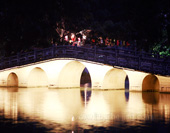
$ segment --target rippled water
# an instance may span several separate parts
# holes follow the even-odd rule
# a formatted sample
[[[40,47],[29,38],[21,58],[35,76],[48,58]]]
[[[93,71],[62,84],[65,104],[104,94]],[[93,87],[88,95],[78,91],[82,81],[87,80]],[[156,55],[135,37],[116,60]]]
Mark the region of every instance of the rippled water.
[[[0,88],[0,132],[68,132],[73,133],[80,132],[78,133],[85,132],[143,132],[166,132],[170,131],[170,94],[163,94],[155,92],[126,92],[123,90],[109,90],[105,91],[93,90],[85,88],[81,89],[59,89],[37,88]]]

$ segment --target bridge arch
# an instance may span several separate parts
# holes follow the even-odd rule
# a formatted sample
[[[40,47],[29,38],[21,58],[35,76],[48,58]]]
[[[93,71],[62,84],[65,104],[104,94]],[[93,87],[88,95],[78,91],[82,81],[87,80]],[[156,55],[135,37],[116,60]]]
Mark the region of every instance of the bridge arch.
[[[87,69],[85,65],[78,61],[72,61],[68,63],[64,66],[59,74],[58,79],[58,87],[67,87],[65,88],[70,87],[68,88],[76,87],[80,87],[80,84],[82,73],[85,68]],[[90,76],[90,73],[89,74]]]
[[[80,80],[80,86],[83,87],[91,87],[91,82],[92,84],[90,74],[87,68],[85,67],[81,75]]]
[[[46,73],[43,69],[39,67],[36,67],[32,69],[29,74],[28,78],[27,87],[47,87],[48,85],[48,78]]]
[[[102,88],[105,89],[124,89],[125,87],[125,79],[128,78],[128,77],[125,71],[121,69],[114,68],[110,70],[105,74],[103,82],[103,84]]]
[[[12,72],[8,75],[7,80],[7,87],[18,87],[18,76],[13,72]]]
[[[128,75],[126,75],[125,80],[125,89],[128,90],[129,90],[129,79]]]
[[[154,75],[150,75],[152,74],[148,75],[143,79],[142,86],[142,91],[159,91],[159,82],[158,78]]]

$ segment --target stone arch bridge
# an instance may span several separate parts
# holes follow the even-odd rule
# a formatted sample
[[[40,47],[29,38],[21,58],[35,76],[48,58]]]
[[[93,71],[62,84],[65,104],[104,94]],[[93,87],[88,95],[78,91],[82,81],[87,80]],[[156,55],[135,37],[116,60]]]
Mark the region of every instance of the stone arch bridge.
[[[170,70],[169,72],[170,65],[169,61],[155,55],[149,55],[142,53],[138,53],[135,51],[114,48],[110,49],[92,48],[77,47],[67,46],[59,46],[57,47],[53,47],[41,50],[37,50],[27,53],[21,53],[15,56],[7,58],[2,58],[0,66],[0,86],[11,87],[39,87],[62,88],[71,88],[80,87],[80,80],[82,72],[85,68],[88,70],[91,80],[91,84],[92,89],[125,89],[125,80],[128,79],[130,91],[149,91],[170,92]]]

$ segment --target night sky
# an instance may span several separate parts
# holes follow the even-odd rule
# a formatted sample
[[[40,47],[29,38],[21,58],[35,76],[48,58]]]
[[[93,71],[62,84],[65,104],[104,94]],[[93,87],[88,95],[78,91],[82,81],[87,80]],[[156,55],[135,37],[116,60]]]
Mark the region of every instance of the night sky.
[[[165,52],[169,47],[170,25],[170,4],[169,0],[137,0],[139,1],[133,0],[75,0],[59,0],[37,1],[16,1],[0,0],[0,49],[1,47],[0,56],[7,56],[20,51],[29,50],[33,47],[40,47],[42,48],[51,46],[51,41],[59,43],[61,39],[60,33],[58,31],[61,29],[71,32],[78,32],[84,29],[90,29],[91,31],[89,38],[97,37],[101,36],[104,38],[108,37],[111,38],[115,38],[120,40],[137,41],[137,46],[138,50],[143,49],[147,51],[154,49],[155,45],[159,47],[158,51],[164,50]]]

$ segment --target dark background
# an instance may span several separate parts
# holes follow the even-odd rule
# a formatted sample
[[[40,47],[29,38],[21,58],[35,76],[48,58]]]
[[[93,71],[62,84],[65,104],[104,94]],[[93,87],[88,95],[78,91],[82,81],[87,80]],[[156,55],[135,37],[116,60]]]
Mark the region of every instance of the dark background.
[[[1,0],[0,3],[0,56],[9,56],[18,52],[27,51],[35,47],[42,48],[51,46],[51,44],[56,42],[59,43],[61,38],[60,33],[63,28],[65,31],[76,32],[80,31],[84,29],[91,29],[91,36],[99,37],[99,36],[119,39],[120,40],[132,41],[136,41],[138,51],[139,50],[143,49],[146,51],[152,51],[152,50],[161,54],[160,52],[164,52],[165,55],[169,55],[169,51],[170,47],[169,43],[170,35],[170,4],[169,0],[109,0],[53,0],[39,1],[35,0],[17,1]]]

